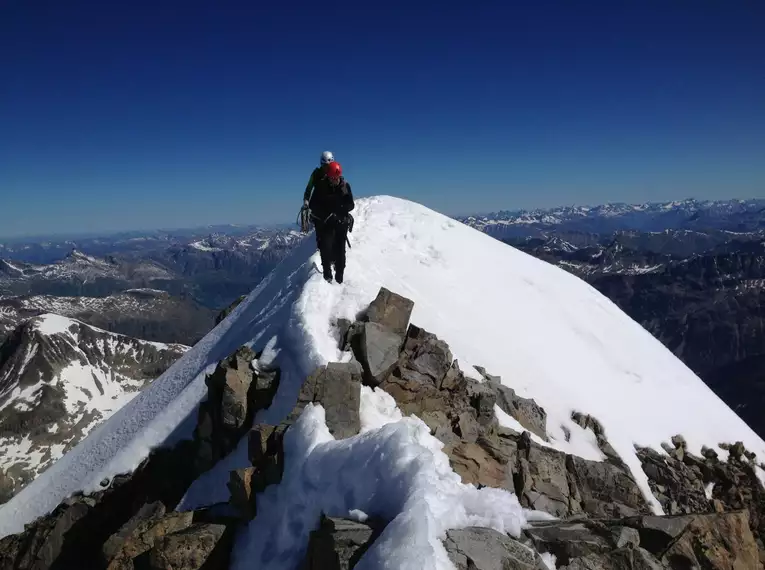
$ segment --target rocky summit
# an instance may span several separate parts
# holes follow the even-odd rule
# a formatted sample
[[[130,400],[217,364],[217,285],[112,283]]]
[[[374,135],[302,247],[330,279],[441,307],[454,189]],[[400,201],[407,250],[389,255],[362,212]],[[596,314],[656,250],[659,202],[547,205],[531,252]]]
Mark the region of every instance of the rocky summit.
[[[307,406],[321,403],[329,432],[337,440],[351,441],[362,433],[359,410],[361,390],[382,390],[390,396],[404,415],[417,415],[442,444],[450,465],[463,483],[512,491],[523,506],[538,512],[516,534],[479,526],[454,527],[440,537],[451,564],[459,570],[529,569],[608,570],[696,569],[739,570],[764,568],[765,492],[759,478],[757,458],[738,441],[726,444],[730,456],[725,462],[709,447],[698,457],[688,452],[681,433],[662,451],[637,449],[653,494],[668,514],[655,515],[633,474],[608,442],[608,434],[596,417],[578,413],[572,419],[596,441],[604,459],[591,460],[557,450],[548,438],[546,411],[532,399],[520,397],[503,379],[480,367],[481,379],[467,377],[445,341],[411,321],[414,302],[384,288],[356,321],[333,322],[339,349],[349,349],[351,360],[322,364],[302,383],[292,411],[277,425],[258,422],[258,413],[270,408],[285,371],[269,366],[268,356],[242,345],[206,375],[207,398],[199,408],[193,437],[154,451],[134,472],[103,482],[103,489],[93,494],[73,496],[17,534],[0,540],[0,567],[11,570],[41,570],[70,568],[223,570],[230,566],[236,534],[258,517],[263,491],[280,483],[291,463],[290,446],[285,443]],[[390,521],[385,512],[360,514],[354,518],[323,511],[315,521],[303,549],[302,570],[362,568],[369,548],[384,537]],[[250,467],[229,471],[229,501],[194,510],[176,510],[193,481],[220,463],[244,442]],[[497,412],[512,418],[513,429],[503,426]]]
[[[26,321],[15,329],[0,347],[0,492],[0,503],[5,502],[140,391],[142,387],[156,378],[187,351],[187,346],[154,343],[111,333],[59,315],[46,314]]]

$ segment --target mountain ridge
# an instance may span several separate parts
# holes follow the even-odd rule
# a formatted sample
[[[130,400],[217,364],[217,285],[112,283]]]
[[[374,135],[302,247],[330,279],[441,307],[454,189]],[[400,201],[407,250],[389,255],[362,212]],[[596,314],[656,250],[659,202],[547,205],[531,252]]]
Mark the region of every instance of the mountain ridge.
[[[21,489],[85,436],[105,418],[118,409],[185,352],[189,347],[149,342],[111,333],[59,315],[45,314],[30,319],[19,325],[0,347],[0,442],[5,452],[0,462],[0,488],[4,501]]]

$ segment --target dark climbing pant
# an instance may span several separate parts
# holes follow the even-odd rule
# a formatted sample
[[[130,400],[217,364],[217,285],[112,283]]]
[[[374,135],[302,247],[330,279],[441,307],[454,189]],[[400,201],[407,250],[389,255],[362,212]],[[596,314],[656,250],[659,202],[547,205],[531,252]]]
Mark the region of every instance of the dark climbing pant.
[[[332,266],[334,265],[336,281],[341,282],[343,279],[346,260],[346,249],[347,226],[343,224],[331,223],[326,223],[322,224],[316,223],[316,231],[317,247],[319,249],[324,277],[330,279],[332,276]]]

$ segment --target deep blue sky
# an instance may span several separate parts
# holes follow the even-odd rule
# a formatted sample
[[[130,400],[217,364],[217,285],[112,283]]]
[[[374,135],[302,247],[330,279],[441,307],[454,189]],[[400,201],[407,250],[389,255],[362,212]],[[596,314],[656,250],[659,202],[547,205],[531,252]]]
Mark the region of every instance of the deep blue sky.
[[[765,185],[765,2],[758,0],[529,1],[400,3],[328,2],[264,2],[7,0],[0,5],[0,235],[174,227],[213,223],[280,222],[294,219],[309,174],[323,149],[333,150],[358,196],[385,193],[408,197],[449,214],[577,203],[764,196]]]

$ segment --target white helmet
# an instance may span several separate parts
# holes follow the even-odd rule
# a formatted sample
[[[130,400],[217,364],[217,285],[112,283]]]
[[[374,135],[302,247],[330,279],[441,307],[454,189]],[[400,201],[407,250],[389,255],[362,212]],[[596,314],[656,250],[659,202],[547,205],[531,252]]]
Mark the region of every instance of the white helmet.
[[[329,151],[324,151],[321,156],[321,164],[327,164],[335,161],[333,154]]]

